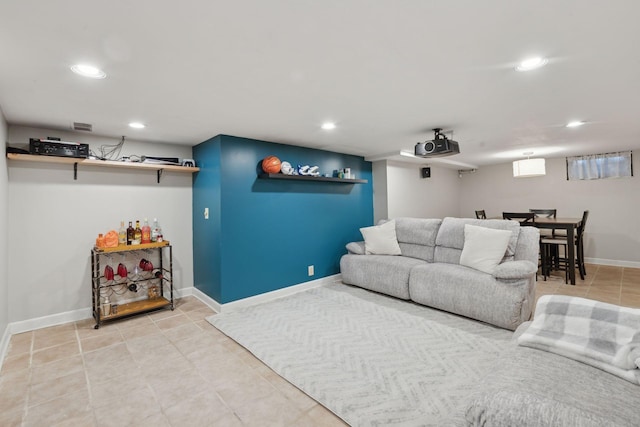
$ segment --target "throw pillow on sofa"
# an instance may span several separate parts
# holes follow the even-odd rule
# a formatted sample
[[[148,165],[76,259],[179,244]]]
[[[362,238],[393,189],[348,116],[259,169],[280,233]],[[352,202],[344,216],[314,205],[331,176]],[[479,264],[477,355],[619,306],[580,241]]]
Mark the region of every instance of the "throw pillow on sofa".
[[[397,239],[394,219],[380,225],[362,228],[360,230],[363,236],[365,243],[365,250],[366,254],[391,255],[401,255],[401,251]]]
[[[465,223],[464,232],[464,244],[460,258],[460,264],[490,274],[494,271],[504,257],[512,234],[509,230],[490,229]]]

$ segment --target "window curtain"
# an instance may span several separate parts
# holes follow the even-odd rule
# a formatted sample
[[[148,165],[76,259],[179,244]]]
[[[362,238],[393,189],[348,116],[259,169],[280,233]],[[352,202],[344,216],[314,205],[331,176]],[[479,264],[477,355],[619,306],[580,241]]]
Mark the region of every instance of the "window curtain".
[[[570,157],[566,157],[567,167],[567,180],[584,180],[608,178],[630,177],[633,176],[632,169],[632,151],[620,152]]]

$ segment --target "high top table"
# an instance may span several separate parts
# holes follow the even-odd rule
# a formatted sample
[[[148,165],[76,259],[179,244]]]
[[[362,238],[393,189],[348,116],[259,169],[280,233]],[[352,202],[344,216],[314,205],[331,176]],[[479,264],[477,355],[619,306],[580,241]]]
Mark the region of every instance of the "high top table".
[[[581,226],[582,218],[556,218],[536,217],[534,223],[528,224],[526,225],[536,227],[540,229],[562,230],[566,230],[567,234],[567,256],[569,263],[569,277],[571,285],[575,285],[576,278],[575,271],[575,261],[576,257],[575,252],[575,238],[577,229]]]

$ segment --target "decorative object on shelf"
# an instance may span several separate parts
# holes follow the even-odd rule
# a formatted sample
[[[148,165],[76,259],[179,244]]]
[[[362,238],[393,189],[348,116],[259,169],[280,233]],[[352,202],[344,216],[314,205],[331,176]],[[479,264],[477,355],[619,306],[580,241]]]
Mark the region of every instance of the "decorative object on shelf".
[[[118,274],[121,278],[125,278],[128,276],[128,272],[127,268],[123,263],[119,263],[117,270]]]
[[[140,262],[139,264],[140,268],[144,271],[153,271],[154,268],[152,263],[149,261],[143,258]]]
[[[294,173],[294,169],[291,164],[287,161],[283,161],[281,164],[281,172],[286,175],[293,175]]]
[[[323,182],[328,182],[346,184],[365,184],[369,181],[365,179],[353,179],[355,178],[348,179],[340,178],[336,176],[331,177],[321,176],[297,175],[285,175],[280,173],[274,174],[262,173],[258,175],[258,179],[279,180],[306,181]]]
[[[262,161],[262,168],[264,172],[269,173],[276,173],[280,172],[281,168],[281,162],[279,158],[275,156],[271,155],[266,157]]]
[[[104,274],[104,278],[108,281],[114,280],[114,273],[113,269],[110,265],[106,265],[108,266],[105,266]]]
[[[105,316],[109,316],[111,313],[111,304],[109,298],[110,297],[105,297],[102,306],[102,314]]]
[[[119,233],[114,230],[109,230],[104,237],[104,247],[117,247],[119,243],[119,239],[118,234]]]
[[[319,167],[317,166],[302,165],[298,165],[297,169],[297,173],[298,175],[309,176],[320,176]]]

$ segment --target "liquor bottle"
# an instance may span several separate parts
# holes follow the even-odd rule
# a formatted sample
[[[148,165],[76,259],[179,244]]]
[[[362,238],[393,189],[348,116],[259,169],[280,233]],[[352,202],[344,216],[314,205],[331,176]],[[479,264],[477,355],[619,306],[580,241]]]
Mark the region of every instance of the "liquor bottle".
[[[146,218],[145,217],[143,226],[141,229],[141,242],[142,244],[151,243],[151,229],[148,223],[148,219]]]
[[[157,242],[162,242],[164,241],[163,234],[161,227],[158,224],[157,227]]]
[[[118,244],[121,245],[126,245],[127,243],[127,232],[124,226],[124,221],[121,221],[119,230],[118,235]]]
[[[154,221],[153,226],[151,230],[151,242],[157,242],[158,232],[159,228],[157,218],[154,218]]]
[[[129,222],[127,230],[127,245],[131,245],[133,242],[135,236],[135,231],[132,225],[132,221],[129,221]]]
[[[138,220],[136,220],[136,226],[134,232],[134,238],[132,242],[133,245],[139,245],[141,242],[142,232],[140,226],[140,221]]]

